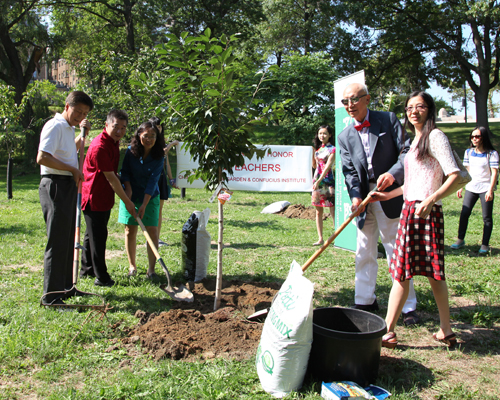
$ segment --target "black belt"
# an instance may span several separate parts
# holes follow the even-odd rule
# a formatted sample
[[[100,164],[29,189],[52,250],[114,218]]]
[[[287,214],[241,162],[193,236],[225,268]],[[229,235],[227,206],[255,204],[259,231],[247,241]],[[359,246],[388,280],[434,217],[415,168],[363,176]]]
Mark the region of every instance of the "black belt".
[[[50,174],[49,174],[45,174],[40,176],[43,178],[49,178],[55,180],[69,180],[73,179],[73,176],[71,175]]]

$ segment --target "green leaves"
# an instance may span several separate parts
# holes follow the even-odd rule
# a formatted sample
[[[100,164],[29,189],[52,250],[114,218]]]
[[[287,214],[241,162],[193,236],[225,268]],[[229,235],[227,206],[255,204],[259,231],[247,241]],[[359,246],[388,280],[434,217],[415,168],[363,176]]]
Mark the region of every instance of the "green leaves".
[[[185,146],[201,166],[190,178],[194,179],[201,178],[209,189],[217,186],[220,180],[226,181],[235,166],[240,166],[245,162],[241,154],[252,154],[256,148],[250,143],[250,136],[255,126],[266,124],[274,118],[274,112],[280,109],[281,105],[266,106],[264,113],[261,109],[262,100],[257,97],[261,90],[252,88],[251,83],[243,83],[238,79],[240,66],[233,54],[236,36],[215,38],[211,36],[211,30],[207,28],[201,36],[194,36],[184,33],[178,38],[170,37],[168,42],[156,47],[159,62],[155,70],[140,73],[128,82],[137,87],[138,92],[162,120],[166,122],[166,131],[183,141]],[[157,104],[167,105],[158,113]]]
[[[214,89],[210,89],[205,93],[209,96],[220,96],[221,94],[220,92]]]

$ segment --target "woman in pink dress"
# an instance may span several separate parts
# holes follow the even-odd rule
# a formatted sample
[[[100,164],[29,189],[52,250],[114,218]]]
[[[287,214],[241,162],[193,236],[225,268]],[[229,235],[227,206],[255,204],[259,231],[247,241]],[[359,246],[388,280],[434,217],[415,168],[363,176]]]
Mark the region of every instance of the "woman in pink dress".
[[[335,153],[334,138],[332,130],[328,125],[320,126],[313,141],[314,145],[313,166],[316,169],[313,180],[312,195],[312,205],[316,207],[316,223],[318,234],[318,241],[312,245],[319,246],[324,243],[323,236],[323,207],[329,207],[333,221],[334,215],[335,181],[332,170],[335,158]]]
[[[396,324],[408,295],[410,278],[417,275],[427,276],[439,311],[440,329],[432,335],[435,340],[453,348],[456,344],[456,336],[451,329],[447,284],[445,280],[444,259],[444,223],[441,199],[453,193],[458,189],[459,169],[455,161],[448,139],[444,133],[435,127],[436,108],[432,97],[424,92],[414,92],[408,97],[405,107],[406,113],[405,126],[416,135],[405,158],[405,175],[404,186],[389,193],[377,193],[377,200],[384,200],[403,194],[405,201],[401,214],[395,246],[390,267],[390,272],[394,279],[389,299],[386,321],[388,332],[382,339],[382,347],[394,348],[398,342],[395,330]],[[447,179],[443,182],[445,175]]]

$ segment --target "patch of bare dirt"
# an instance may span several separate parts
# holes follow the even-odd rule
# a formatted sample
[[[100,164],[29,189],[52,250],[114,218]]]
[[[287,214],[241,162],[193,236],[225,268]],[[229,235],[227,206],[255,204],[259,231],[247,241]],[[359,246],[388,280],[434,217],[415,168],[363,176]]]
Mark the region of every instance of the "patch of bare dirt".
[[[213,312],[214,304],[215,281],[211,280],[194,284],[190,287],[195,299],[193,303],[185,303],[181,302],[174,304],[172,309],[159,315],[138,310],[135,315],[140,321],[124,340],[124,344],[130,348],[135,347],[135,343],[140,342],[144,351],[150,354],[157,359],[168,358],[177,360],[202,358],[207,359],[218,357],[241,359],[246,359],[254,356],[262,331],[262,323],[248,321],[246,317],[257,311],[270,307],[273,298],[281,286],[277,283],[250,283],[238,281],[223,282],[221,305],[217,311]]]
[[[276,214],[290,218],[305,219],[315,220],[316,216],[316,211],[315,207],[311,206],[307,207],[301,204],[289,205],[285,210],[284,210]],[[326,220],[330,215],[330,213],[323,213],[323,220]]]

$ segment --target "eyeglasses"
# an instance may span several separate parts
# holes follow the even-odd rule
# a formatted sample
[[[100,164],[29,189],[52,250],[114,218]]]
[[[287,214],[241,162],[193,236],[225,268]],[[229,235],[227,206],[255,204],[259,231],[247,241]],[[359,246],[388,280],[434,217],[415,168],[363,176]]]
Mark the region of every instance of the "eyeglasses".
[[[358,97],[354,97],[346,98],[341,100],[341,103],[345,106],[349,104],[349,102],[353,104],[358,103],[361,98],[367,96],[367,94],[365,94]]]
[[[154,140],[156,139],[156,135],[144,135],[140,136],[142,138],[140,139],[149,140]]]
[[[405,107],[405,111],[411,113],[415,109],[419,112],[423,112],[429,107],[424,105],[419,104],[414,107],[413,106]]]
[[[480,139],[481,137],[481,135],[471,135],[471,139]]]

